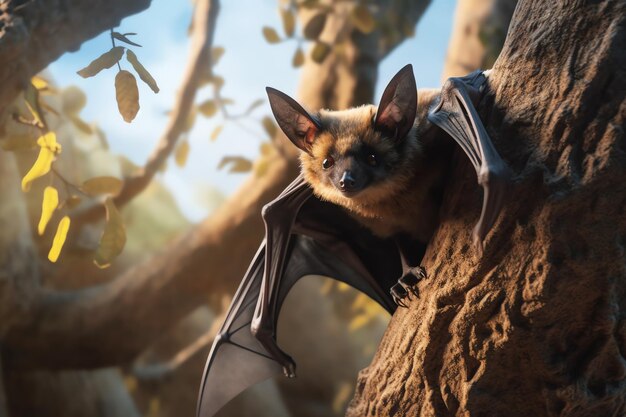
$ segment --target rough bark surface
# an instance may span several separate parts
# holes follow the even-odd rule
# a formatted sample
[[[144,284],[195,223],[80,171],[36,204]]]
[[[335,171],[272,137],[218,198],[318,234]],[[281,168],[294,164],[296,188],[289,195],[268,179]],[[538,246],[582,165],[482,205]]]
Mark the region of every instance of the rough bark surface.
[[[84,41],[97,35],[109,28],[118,25],[123,17],[136,13],[148,7],[151,0],[29,0],[10,0],[0,3],[0,60],[3,64],[0,70],[0,114],[15,97],[29,79],[66,52],[77,50]]]
[[[471,245],[470,231],[479,214],[480,197],[472,169],[463,158],[457,158],[442,211],[442,225],[433,239],[423,262],[431,277],[420,284],[421,297],[396,313],[372,363],[359,377],[357,390],[347,416],[617,416],[626,414],[626,189],[623,182],[626,177],[626,1],[564,1],[520,1],[503,50],[490,77],[490,90],[478,108],[497,148],[516,173],[502,218],[487,239],[485,254],[479,258]]]

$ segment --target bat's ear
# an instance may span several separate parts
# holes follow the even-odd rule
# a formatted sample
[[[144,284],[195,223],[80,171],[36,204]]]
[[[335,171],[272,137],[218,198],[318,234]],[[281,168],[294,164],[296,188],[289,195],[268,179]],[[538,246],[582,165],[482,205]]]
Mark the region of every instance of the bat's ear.
[[[417,90],[412,68],[410,64],[402,68],[392,79],[386,87],[378,107],[376,116],[374,120],[375,128],[388,134],[398,140],[403,139],[408,133],[414,124],[417,108]]]
[[[267,86],[266,90],[272,111],[278,124],[287,137],[299,148],[304,151],[310,153],[311,148],[317,134],[321,128],[320,121],[311,115],[299,104],[295,100],[283,93]]]

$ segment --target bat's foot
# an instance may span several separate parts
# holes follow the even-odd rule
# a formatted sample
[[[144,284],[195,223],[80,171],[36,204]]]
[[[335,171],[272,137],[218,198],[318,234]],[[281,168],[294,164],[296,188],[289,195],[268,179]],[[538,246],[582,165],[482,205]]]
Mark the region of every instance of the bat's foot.
[[[394,301],[398,306],[406,308],[408,307],[404,299],[410,298],[410,293],[419,298],[419,293],[417,287],[418,283],[427,276],[424,268],[418,266],[408,270],[398,281],[398,283],[391,287],[390,292]]]
[[[294,378],[296,377],[295,368],[295,363],[291,362],[283,365],[283,372],[286,377],[290,378]]]

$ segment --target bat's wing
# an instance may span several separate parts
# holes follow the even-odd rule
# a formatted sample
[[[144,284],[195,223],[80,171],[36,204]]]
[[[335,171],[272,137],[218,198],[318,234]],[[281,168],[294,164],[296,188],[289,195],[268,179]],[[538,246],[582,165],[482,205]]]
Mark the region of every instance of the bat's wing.
[[[280,308],[291,287],[305,275],[321,275],[343,281],[367,294],[391,313],[396,307],[387,290],[400,274],[398,254],[393,243],[376,238],[363,228],[336,206],[319,201],[299,176],[272,204],[280,206],[282,217],[277,221],[264,213],[268,233],[252,262],[232,302],[224,322],[211,348],[202,379],[197,413],[198,417],[211,417],[228,402],[248,387],[273,376],[291,372],[284,359],[291,360],[276,344],[275,331]],[[262,313],[260,319],[262,329],[270,331],[269,338],[261,341],[252,329],[259,308]],[[266,311],[259,307],[264,300]]]
[[[510,176],[510,170],[505,162],[501,159],[488,135],[474,106],[473,101],[479,97],[485,85],[486,77],[484,73],[479,70],[464,77],[448,79],[442,88],[440,101],[430,112],[428,116],[429,121],[446,131],[460,146],[469,158],[477,172],[478,182],[483,188],[484,192],[481,216],[473,231],[473,242],[482,253],[483,240],[497,218],[502,206],[506,189],[508,185]]]

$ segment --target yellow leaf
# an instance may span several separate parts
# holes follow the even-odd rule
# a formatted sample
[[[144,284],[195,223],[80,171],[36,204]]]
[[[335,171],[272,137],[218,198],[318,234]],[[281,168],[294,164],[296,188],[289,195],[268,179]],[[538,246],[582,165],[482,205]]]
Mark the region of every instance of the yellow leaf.
[[[303,29],[303,33],[306,39],[313,40],[317,39],[320,35],[323,30],[326,23],[326,19],[327,15],[324,13],[319,13],[311,18],[307,23]]]
[[[283,26],[284,31],[287,37],[291,37],[294,35],[295,27],[295,19],[294,15],[291,10],[285,9],[280,9]]]
[[[299,67],[303,65],[305,60],[305,56],[303,50],[299,47],[295,52],[293,57],[292,59],[292,63],[293,67]]]
[[[99,246],[95,254],[94,263],[100,268],[105,268],[109,267],[112,261],[120,254],[124,247],[126,242],[126,233],[124,224],[121,216],[110,197],[105,201],[106,215],[106,222],[103,234],[100,240]]]
[[[217,112],[218,108],[214,100],[209,99],[198,105],[198,109],[203,115],[207,117],[211,117],[215,115]]]
[[[55,132],[49,132],[37,138],[37,143],[40,147],[45,148],[49,150],[55,154],[59,154],[61,151],[61,145],[57,143],[56,136]]]
[[[50,132],[38,138],[37,142],[40,147],[40,151],[37,159],[31,168],[22,180],[22,190],[26,192],[30,190],[32,181],[47,174],[50,170],[56,154],[60,153],[61,147],[56,141],[56,136],[54,132]]]
[[[158,86],[155,80],[152,76],[139,61],[137,57],[131,50],[127,50],[126,55],[128,61],[133,67],[139,76],[141,80],[149,86],[154,93],[158,93],[160,91]]]
[[[362,33],[367,34],[373,31],[375,27],[376,22],[369,9],[363,4],[358,4],[352,11],[350,17],[352,22],[357,29]]]
[[[222,159],[218,165],[218,169],[221,169],[227,165],[230,165],[229,173],[236,173],[249,172],[252,168],[253,165],[251,161],[245,158],[241,157],[235,157],[227,156]]]
[[[175,154],[175,159],[176,163],[179,167],[183,167],[186,163],[189,154],[190,148],[189,143],[187,140],[183,140],[178,146],[176,149]]]
[[[140,107],[139,104],[139,95],[135,77],[130,72],[122,70],[117,73],[115,80],[116,96],[119,111],[125,121],[129,123],[134,119]]]
[[[62,91],[61,95],[63,112],[70,115],[76,115],[83,109],[86,104],[86,95],[82,90],[75,86],[69,86]]]
[[[82,191],[92,196],[106,194],[116,196],[121,190],[123,185],[123,181],[117,178],[109,176],[102,176],[98,177],[92,178],[84,182],[81,187]]]
[[[268,43],[272,44],[280,42],[280,38],[275,29],[265,26],[262,29],[262,31],[263,35]]]
[[[311,58],[317,63],[322,63],[326,57],[327,57],[330,52],[331,49],[329,45],[325,43],[321,42],[316,42],[311,53]]]
[[[189,112],[185,121],[185,125],[183,127],[183,132],[187,132],[191,130],[193,127],[195,123],[197,115],[197,111],[196,107],[192,107]]]
[[[226,50],[222,47],[218,46],[212,48],[211,53],[211,64],[212,66],[216,66],[220,59],[223,55],[225,51]]]
[[[64,216],[59,223],[57,229],[53,242],[53,243],[48,255],[48,259],[52,262],[56,262],[59,256],[66,239],[67,234],[70,226],[70,219],[68,216]]]
[[[223,129],[223,125],[217,125],[219,126],[215,127],[210,136],[210,140],[213,141],[215,141]]]
[[[47,186],[44,190],[42,205],[42,210],[40,220],[38,226],[38,234],[43,235],[45,231],[46,227],[54,212],[58,206],[58,192],[55,188],[51,186]]]
[[[97,58],[93,61],[86,67],[78,71],[77,70],[77,74],[84,78],[86,78],[94,76],[102,70],[114,66],[121,58],[124,52],[125,48],[120,46],[117,46],[108,51]]]
[[[31,78],[31,82],[34,87],[38,90],[43,90],[49,87],[48,81],[43,78],[39,76],[35,76]]]

